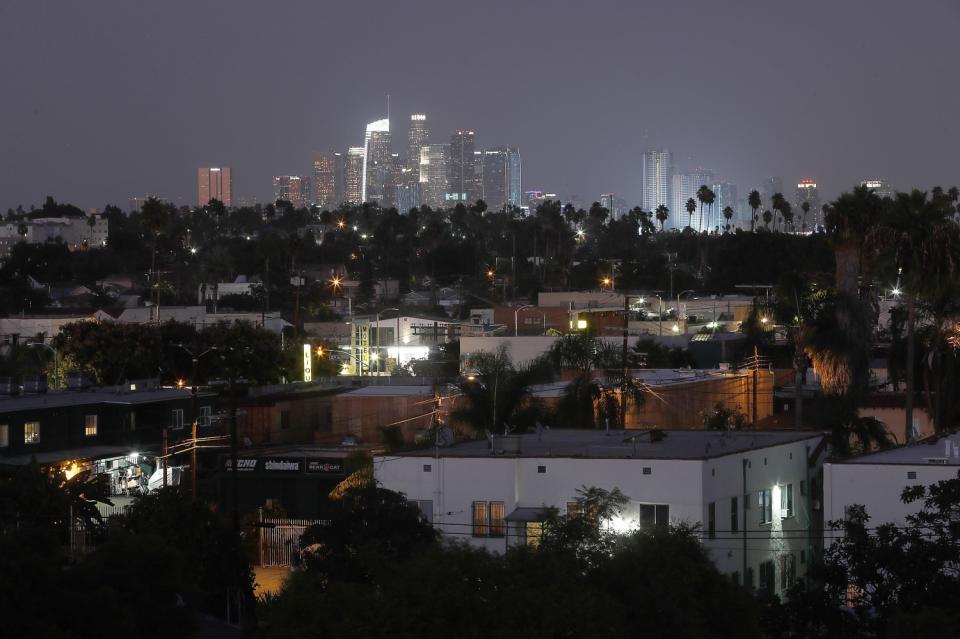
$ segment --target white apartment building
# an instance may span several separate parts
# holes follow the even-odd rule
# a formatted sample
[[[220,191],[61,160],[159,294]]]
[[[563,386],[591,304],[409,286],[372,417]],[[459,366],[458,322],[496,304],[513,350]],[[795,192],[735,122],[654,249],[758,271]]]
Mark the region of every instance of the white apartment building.
[[[811,528],[817,526],[809,484],[817,475],[824,446],[820,433],[792,432],[647,431],[545,430],[538,434],[525,434],[374,457],[375,478],[385,487],[405,494],[445,536],[499,553],[512,544],[536,543],[548,506],[569,513],[581,487],[618,488],[629,500],[621,516],[608,524],[622,530],[681,523],[700,525],[703,543],[719,570],[738,581],[779,594],[805,573],[812,552]]]
[[[88,217],[40,218],[7,222],[0,226],[0,258],[7,257],[14,245],[21,241],[31,244],[40,244],[61,241],[72,251],[88,248],[100,248],[106,246],[108,238],[108,220],[100,215]]]
[[[823,465],[824,521],[844,520],[848,508],[855,504],[864,505],[872,526],[888,523],[903,525],[907,516],[918,512],[923,504],[919,502],[904,504],[900,498],[905,487],[920,485],[928,486],[937,482],[960,477],[960,432],[932,438],[910,445],[839,461],[832,461]],[[832,542],[835,533],[825,529],[825,546]]]

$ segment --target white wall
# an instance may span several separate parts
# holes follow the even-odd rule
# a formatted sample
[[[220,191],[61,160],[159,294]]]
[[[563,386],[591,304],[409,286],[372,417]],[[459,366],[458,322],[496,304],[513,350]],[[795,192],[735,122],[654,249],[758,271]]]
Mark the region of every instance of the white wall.
[[[743,458],[750,462],[746,474],[749,508],[746,512],[747,559],[757,585],[759,562],[791,553],[796,557],[797,577],[804,575],[811,554],[807,533],[811,521],[808,498],[801,494],[801,484],[810,487],[806,458],[819,439],[813,439],[706,460],[662,460],[492,456],[480,457],[385,456],[374,458],[375,477],[387,488],[404,493],[409,499],[433,501],[433,522],[447,535],[493,551],[502,551],[517,539],[471,537],[472,501],[504,501],[506,516],[518,507],[556,506],[564,513],[566,503],[575,500],[578,487],[593,486],[609,489],[618,488],[631,500],[625,514],[635,527],[639,504],[669,504],[671,523],[703,524],[704,544],[719,570],[728,574],[738,571],[743,580],[743,541],[744,533]],[[760,525],[759,490],[789,483],[793,485],[794,517],[780,519],[776,490],[772,523]],[[716,539],[706,539],[707,508],[710,501],[716,502]],[[729,533],[731,497],[738,498],[738,534]],[[546,473],[538,473],[538,466],[546,466]],[[643,475],[644,466],[652,470],[650,475]],[[777,563],[777,590],[781,566]],[[431,467],[431,472],[424,472],[424,464]],[[807,562],[801,564],[801,550]]]

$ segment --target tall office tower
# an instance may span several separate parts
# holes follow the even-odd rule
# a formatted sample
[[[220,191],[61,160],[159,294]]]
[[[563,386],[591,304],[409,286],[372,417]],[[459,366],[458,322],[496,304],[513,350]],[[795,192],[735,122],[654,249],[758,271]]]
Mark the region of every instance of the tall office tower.
[[[273,179],[273,193],[274,201],[282,200],[290,202],[295,209],[305,208],[310,197],[309,190],[309,179],[304,176],[275,176]]]
[[[474,131],[459,130],[452,133],[449,146],[448,173],[448,190],[445,197],[450,206],[460,203],[473,203],[479,198],[474,162]]]
[[[212,198],[218,200],[228,207],[232,206],[232,184],[231,169],[227,167],[203,167],[198,169],[198,205],[202,207],[207,205]]]
[[[386,188],[390,173],[391,149],[391,139],[389,119],[381,119],[367,125],[365,135],[363,175],[363,180],[361,193],[363,202],[373,201],[382,202],[386,193]]]
[[[626,213],[627,209],[625,200],[618,195],[613,193],[600,195],[599,203],[602,207],[607,209],[609,213],[609,219],[614,220],[618,220]]]
[[[877,178],[861,180],[861,186],[863,186],[874,192],[879,198],[893,198],[895,195],[895,191],[887,180]]]
[[[329,151],[327,152],[319,152],[314,154],[313,168],[314,204],[325,210],[334,210],[343,200],[343,183],[344,159],[341,153]]]
[[[408,132],[406,167],[408,170],[408,178],[415,182],[419,182],[419,176],[420,154],[422,147],[429,143],[429,130],[425,114],[412,114],[410,117],[410,124]]]
[[[697,192],[702,185],[712,186],[715,181],[713,171],[698,168],[693,171],[673,175],[673,203],[668,205],[671,209],[671,219],[674,223],[674,227],[680,229],[691,226],[696,230],[715,228],[709,210],[705,208],[701,220],[700,211],[700,204],[697,198]],[[697,209],[692,219],[686,209],[686,202],[692,198],[697,202]],[[716,210],[716,202],[714,202],[714,214]]]
[[[448,144],[431,144],[421,147],[421,157],[419,169],[419,176],[422,193],[422,203],[433,208],[442,208],[446,206],[446,196],[448,192],[448,183],[447,179],[450,148]]]
[[[417,208],[423,204],[422,191],[422,186],[420,182],[405,182],[394,187],[394,205],[399,213],[406,214],[413,208]]]
[[[713,207],[715,222],[714,227],[718,225],[722,230],[728,223],[723,214],[724,208],[729,207],[733,210],[733,215],[729,222],[731,229],[736,228],[741,219],[740,203],[738,199],[738,192],[737,185],[726,182],[720,182],[712,185],[711,188],[715,194],[715,201]]]
[[[501,147],[484,151],[483,157],[482,180],[482,197],[490,210],[501,210],[505,208],[519,207],[522,203],[521,159],[518,149],[511,147]]]
[[[795,228],[803,228],[805,225],[805,230],[813,230],[820,226],[824,223],[819,194],[817,184],[815,180],[810,178],[803,178],[797,185],[795,207],[793,211]],[[801,207],[804,202],[808,203],[810,208],[805,221],[803,218],[803,213]]]
[[[761,215],[765,209],[771,208],[772,204],[772,197],[775,193],[779,193],[783,194],[783,181],[781,177],[775,176],[764,179],[760,192],[762,199],[761,209],[758,211],[758,215]]]
[[[344,195],[343,200],[351,204],[358,205],[363,202],[363,188],[364,158],[365,156],[364,147],[350,147],[345,158],[344,179]]]
[[[668,149],[654,149],[646,151],[642,155],[641,208],[645,211],[655,211],[659,205],[673,206],[673,170],[672,155]],[[676,215],[676,211],[671,212]]]

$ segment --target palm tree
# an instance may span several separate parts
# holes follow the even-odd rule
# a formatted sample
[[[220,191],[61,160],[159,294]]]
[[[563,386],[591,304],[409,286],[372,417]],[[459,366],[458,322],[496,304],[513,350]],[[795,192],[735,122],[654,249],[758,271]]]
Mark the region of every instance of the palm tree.
[[[757,219],[757,212],[761,205],[761,198],[760,193],[756,190],[752,190],[748,196],[748,203],[752,210],[751,223],[751,232],[754,232]]]
[[[667,206],[661,204],[656,208],[655,213],[656,218],[660,224],[661,233],[664,229],[664,225],[667,220],[669,216],[669,210]]]
[[[771,200],[771,207],[774,213],[782,215],[783,208],[786,202],[786,201],[782,193],[777,192],[772,195]],[[779,219],[779,215],[774,219],[774,229],[776,231]]]
[[[465,404],[452,411],[451,418],[470,424],[477,432],[506,433],[517,425],[516,420],[521,417],[524,410],[531,407],[530,386],[540,380],[542,373],[539,369],[531,368],[517,370],[513,367],[507,347],[501,346],[496,354],[484,353],[474,359],[474,370],[459,386]]]
[[[729,231],[731,227],[730,222],[733,216],[734,212],[730,206],[726,206],[723,210],[723,215],[726,221],[725,231]]]
[[[705,204],[711,207],[715,199],[715,195],[707,185],[701,185],[697,191],[696,196],[700,204],[700,222],[698,230],[702,231],[704,226],[704,220],[703,207]]]
[[[763,212],[762,217],[765,227],[765,229],[769,230],[769,225],[773,218],[772,212],[768,209]]]
[[[697,203],[693,198],[689,198],[685,204],[685,208],[688,214],[688,223],[687,227],[691,228],[692,226],[691,222],[693,213],[697,210]]]
[[[801,229],[805,232],[807,228],[807,216],[810,209],[810,205],[808,201],[801,202],[801,209],[803,214],[802,219]]]
[[[784,200],[781,207],[781,213],[783,217],[785,230],[789,226],[790,231],[793,231],[793,216],[792,205],[788,201]]]

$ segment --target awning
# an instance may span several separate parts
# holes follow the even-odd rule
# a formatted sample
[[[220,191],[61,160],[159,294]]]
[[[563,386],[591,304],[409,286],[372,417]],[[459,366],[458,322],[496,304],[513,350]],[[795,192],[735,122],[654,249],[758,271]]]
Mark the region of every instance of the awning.
[[[34,453],[8,457],[0,457],[0,465],[24,466],[30,464],[34,457],[38,463],[43,465],[72,460],[91,460],[108,457],[124,456],[130,453],[130,448],[118,446],[91,446],[74,449],[66,449]]]
[[[543,507],[517,507],[504,519],[509,522],[541,522],[547,519],[549,513],[547,508]]]

